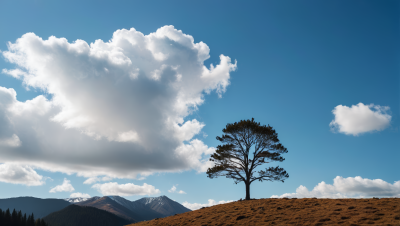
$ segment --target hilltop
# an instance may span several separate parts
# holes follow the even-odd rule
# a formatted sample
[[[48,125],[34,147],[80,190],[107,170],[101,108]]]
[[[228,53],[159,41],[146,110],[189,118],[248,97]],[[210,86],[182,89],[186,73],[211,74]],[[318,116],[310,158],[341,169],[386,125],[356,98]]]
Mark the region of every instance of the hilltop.
[[[286,198],[280,199],[269,198],[271,199],[264,199],[233,202],[214,206],[159,219],[128,225],[132,226],[157,225],[163,226],[172,225],[216,225],[220,226],[229,225],[354,225],[395,225],[400,225],[400,198],[364,199],[318,199],[314,198],[294,199],[296,198],[288,199]]]

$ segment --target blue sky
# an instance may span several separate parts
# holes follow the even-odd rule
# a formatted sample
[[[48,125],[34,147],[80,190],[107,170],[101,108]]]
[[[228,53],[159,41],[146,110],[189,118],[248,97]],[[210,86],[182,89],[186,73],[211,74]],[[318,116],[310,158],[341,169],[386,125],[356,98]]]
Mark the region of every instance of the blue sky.
[[[219,144],[215,137],[221,135],[226,124],[253,117],[262,124],[271,125],[288,152],[280,166],[286,169],[290,176],[285,183],[275,182],[252,183],[251,198],[266,198],[275,195],[333,197],[338,194],[347,197],[390,196],[400,195],[398,164],[400,158],[399,119],[400,112],[399,49],[399,3],[395,1],[170,1],[36,1],[0,1],[0,49],[2,53],[0,61],[0,86],[14,89],[17,95],[15,101],[10,90],[3,91],[0,131],[0,160],[4,172],[20,172],[14,176],[0,174],[0,198],[23,196],[66,198],[77,192],[99,197],[109,192],[126,191],[125,199],[135,200],[145,196],[165,195],[192,208],[207,204],[212,198],[215,202],[242,199],[245,194],[244,184],[235,185],[231,179],[208,179],[202,168],[210,150]],[[63,48],[79,39],[89,44],[99,39],[107,43],[118,29],[132,29],[141,33],[149,43],[156,40],[149,48],[154,57],[149,60],[142,50],[134,50],[125,43],[107,54],[80,58],[79,49],[91,49],[83,44],[68,52]],[[151,84],[143,77],[154,76],[152,81],[175,72],[183,77],[178,89],[185,95],[179,99],[168,87],[169,83]],[[208,81],[196,80],[204,63],[210,73]],[[74,191],[65,186],[52,194],[48,191],[63,183],[65,177]],[[122,51],[131,59],[133,67],[125,65],[118,51]],[[40,50],[39,39],[47,40],[51,35],[56,37]],[[91,177],[107,178],[89,184],[82,183]],[[11,114],[7,104],[11,99],[16,107]],[[94,71],[108,77],[100,83]],[[179,146],[186,154],[182,157],[175,157]],[[134,38],[131,33],[121,33],[119,38]],[[179,42],[189,36],[193,37],[194,43]],[[200,47],[207,45],[209,49],[209,58],[202,56],[208,52]],[[220,65],[220,71],[210,69],[210,64]],[[28,102],[40,95],[41,99],[28,106]],[[27,35],[19,44],[15,41],[30,32],[35,34]],[[160,115],[172,120],[168,125]],[[189,122],[183,130],[175,128]],[[26,74],[11,72],[18,68]],[[142,107],[150,102],[158,106]],[[179,102],[183,112],[174,107]],[[55,102],[56,96],[65,98]],[[176,192],[168,192],[175,185]],[[221,54],[231,59],[220,58]],[[118,72],[126,76],[120,78]],[[179,194],[180,189],[187,194]]]

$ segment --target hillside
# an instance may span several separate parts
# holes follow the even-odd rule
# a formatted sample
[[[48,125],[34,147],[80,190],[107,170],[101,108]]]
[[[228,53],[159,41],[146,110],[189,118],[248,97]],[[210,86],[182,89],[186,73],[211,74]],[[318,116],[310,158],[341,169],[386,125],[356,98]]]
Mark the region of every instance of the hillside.
[[[400,225],[400,198],[364,199],[318,199],[314,198],[296,199],[285,199],[264,199],[244,201],[240,201],[218,205],[164,218],[129,225],[132,226],[157,225],[163,226],[172,225],[217,225],[221,226],[226,225],[330,225],[350,225],[354,226],[359,225]]]
[[[125,225],[131,223],[131,222],[106,211],[102,210],[92,207],[84,207],[75,205],[71,205],[61,210],[53,213],[52,213],[45,217],[44,218],[45,222],[52,226],[113,226],[120,226]]]
[[[31,197],[20,197],[16,198],[0,199],[0,209],[5,210],[9,208],[12,212],[12,209],[21,210],[22,214],[27,213],[25,214],[29,215],[33,213],[35,218],[42,218],[53,212],[60,210],[70,205],[70,203],[64,200],[60,199],[43,199]]]

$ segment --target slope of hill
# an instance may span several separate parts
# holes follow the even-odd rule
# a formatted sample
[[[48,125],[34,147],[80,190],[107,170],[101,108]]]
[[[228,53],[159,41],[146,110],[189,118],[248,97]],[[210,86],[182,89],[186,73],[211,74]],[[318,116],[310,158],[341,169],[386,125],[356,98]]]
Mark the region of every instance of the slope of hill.
[[[161,196],[159,197],[155,197],[143,198],[133,202],[136,203],[140,203],[149,208],[165,216],[172,216],[170,215],[178,214],[191,211],[191,210],[165,196]]]
[[[289,199],[264,199],[244,201],[240,201],[218,205],[206,208],[160,219],[155,219],[150,221],[140,222],[129,226],[160,225],[166,226],[173,225],[278,225],[368,225],[400,225],[400,198],[364,199],[318,199],[314,198],[294,199]]]
[[[70,205],[70,203],[64,200],[60,199],[43,199],[31,197],[20,197],[16,198],[0,199],[0,208],[4,210],[8,208],[12,211],[14,209],[21,210],[22,214],[27,213],[25,214],[29,215],[33,213],[35,218],[42,218],[55,211],[60,210]]]
[[[45,222],[52,226],[122,226],[128,224],[132,222],[117,216],[107,211],[92,207],[71,205],[61,210],[53,213],[52,213],[45,217],[44,218]]]
[[[127,208],[116,202],[108,197],[104,196],[106,197],[98,198],[100,197],[94,197],[82,202],[75,203],[75,205],[84,206],[88,206],[93,207],[110,212],[131,222],[135,222],[140,221],[137,219],[140,219],[140,215],[136,213],[133,212]]]

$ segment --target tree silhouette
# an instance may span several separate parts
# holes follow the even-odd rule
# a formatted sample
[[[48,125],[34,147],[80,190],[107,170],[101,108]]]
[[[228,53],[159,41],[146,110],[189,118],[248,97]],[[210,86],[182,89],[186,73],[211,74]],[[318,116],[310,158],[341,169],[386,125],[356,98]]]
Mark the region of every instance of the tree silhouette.
[[[48,226],[48,225],[44,220],[39,218],[35,221],[33,213],[27,217],[25,212],[23,217],[22,215],[22,211],[20,209],[18,212],[14,209],[11,214],[9,209],[5,210],[4,212],[1,208],[0,211],[0,226]]]
[[[232,124],[228,123],[222,131],[223,133],[222,137],[217,136],[216,139],[223,143],[223,145],[218,145],[216,151],[211,156],[210,161],[214,161],[215,165],[207,170],[208,177],[212,179],[221,176],[233,179],[235,183],[244,182],[246,187],[246,200],[250,200],[250,184],[255,181],[283,181],[289,176],[286,171],[278,166],[274,167],[270,167],[259,171],[257,176],[254,175],[256,167],[274,161],[281,162],[285,160],[280,154],[287,153],[287,149],[279,142],[278,135],[274,129],[270,126],[261,125],[253,120],[243,120]]]
[[[5,212],[4,216],[4,220],[5,224],[3,225],[11,225],[11,214],[9,209],[8,208]]]

